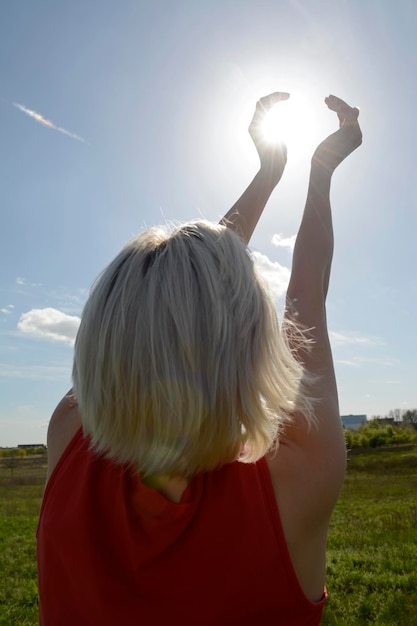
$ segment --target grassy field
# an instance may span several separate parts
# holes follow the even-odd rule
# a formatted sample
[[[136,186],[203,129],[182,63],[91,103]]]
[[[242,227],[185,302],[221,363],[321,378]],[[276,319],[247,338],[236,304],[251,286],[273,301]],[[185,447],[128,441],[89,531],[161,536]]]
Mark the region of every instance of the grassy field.
[[[26,457],[14,459],[0,458],[0,552],[1,556],[0,563],[0,626],[28,626],[38,623],[37,616],[38,609],[35,543],[36,525],[44,486],[46,471],[46,456]]]
[[[380,626],[415,626],[417,622],[417,449],[399,449],[392,451],[374,451],[350,456],[346,482],[332,521],[329,542],[327,584],[330,596],[322,624],[331,626],[357,626],[369,624]],[[10,459],[0,459],[0,578],[0,625],[30,626],[37,623],[37,595],[35,549],[35,533],[46,468],[45,457],[24,457],[11,464]]]
[[[417,448],[357,454],[350,456],[346,481],[339,502],[332,519],[328,547],[328,565],[327,584],[330,598],[322,624],[328,625],[353,626],[369,624],[381,626],[416,626],[417,622]]]

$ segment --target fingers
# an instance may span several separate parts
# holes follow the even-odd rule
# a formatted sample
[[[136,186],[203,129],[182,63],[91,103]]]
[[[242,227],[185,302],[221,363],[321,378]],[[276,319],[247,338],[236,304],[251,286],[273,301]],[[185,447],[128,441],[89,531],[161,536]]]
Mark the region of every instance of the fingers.
[[[259,134],[265,117],[271,108],[276,104],[282,101],[288,100],[291,95],[287,92],[275,92],[263,97],[257,102],[255,112],[249,127],[249,131],[252,137]],[[330,95],[325,98],[325,102],[332,111],[336,112],[339,120],[340,126],[358,125],[359,108],[350,106],[343,100],[333,95]]]
[[[263,97],[257,102],[256,109],[266,113],[272,106],[281,101],[287,100],[290,96],[290,94],[286,92],[275,92]]]
[[[257,134],[261,128],[263,122],[266,115],[273,106],[279,102],[287,100],[290,96],[290,94],[286,92],[275,92],[261,98],[256,104],[256,108],[251,122],[249,127],[249,131],[251,135]]]
[[[337,112],[344,108],[349,108],[349,105],[344,101],[340,98],[337,97],[333,95],[329,95],[329,96],[325,98],[325,102],[330,109]]]
[[[358,117],[360,112],[358,107],[350,107],[346,102],[339,98],[333,95],[329,95],[329,96],[325,98],[325,102],[329,108],[337,113],[339,120],[341,126],[357,122]]]

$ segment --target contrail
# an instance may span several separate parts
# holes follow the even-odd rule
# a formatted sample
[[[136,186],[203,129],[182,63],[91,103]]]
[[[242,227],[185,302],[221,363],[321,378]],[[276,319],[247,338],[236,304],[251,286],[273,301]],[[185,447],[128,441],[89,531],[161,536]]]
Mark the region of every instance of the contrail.
[[[81,142],[88,144],[86,140],[78,135],[69,131],[64,128],[57,126],[50,120],[45,117],[39,113],[28,108],[23,105],[18,103],[12,102],[11,104],[16,108],[23,112],[34,119],[42,125],[57,131],[69,137]]]

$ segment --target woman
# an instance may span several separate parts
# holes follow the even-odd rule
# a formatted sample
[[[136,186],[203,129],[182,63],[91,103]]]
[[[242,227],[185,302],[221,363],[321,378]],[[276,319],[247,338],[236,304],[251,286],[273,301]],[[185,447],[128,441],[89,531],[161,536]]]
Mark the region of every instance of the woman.
[[[75,347],[73,375],[74,389],[65,396],[52,416],[48,432],[48,479],[38,527],[38,559],[41,624],[162,624],[169,621],[186,625],[277,623],[319,625],[326,596],[324,587],[326,538],[329,521],[343,481],[345,469],[345,443],[339,416],[337,391],[327,330],[325,304],[331,267],[333,240],[329,193],[333,170],[362,142],[357,110],[333,95],[325,99],[329,108],[337,113],[341,127],[321,144],[313,155],[307,201],[295,246],[285,316],[280,332],[270,298],[245,248],[271,193],[281,177],[286,163],[286,146],[265,144],[260,128],[266,111],[289,94],[277,93],[259,100],[250,129],[262,166],[251,184],[217,227],[201,221],[180,226],[172,233],[153,228],[130,241],[98,279],[85,306]]]

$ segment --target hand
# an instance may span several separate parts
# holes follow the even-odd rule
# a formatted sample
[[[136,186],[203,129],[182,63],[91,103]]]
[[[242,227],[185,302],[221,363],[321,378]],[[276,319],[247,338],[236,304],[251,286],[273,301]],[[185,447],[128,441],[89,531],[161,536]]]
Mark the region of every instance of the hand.
[[[313,155],[312,162],[313,165],[325,168],[327,172],[332,173],[341,162],[362,143],[362,133],[358,123],[359,109],[356,107],[350,107],[346,102],[335,96],[331,95],[325,99],[325,102],[330,109],[336,112],[339,120],[339,130],[327,137],[317,148]]]
[[[282,92],[276,92],[261,98],[257,103],[254,115],[249,127],[249,132],[254,143],[260,159],[261,165],[261,170],[269,175],[276,185],[281,178],[287,161],[287,150],[284,142],[268,142],[263,135],[263,124],[266,115],[272,107],[277,103],[288,99],[290,94]]]

